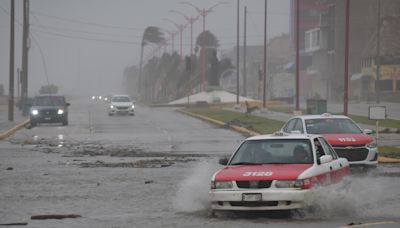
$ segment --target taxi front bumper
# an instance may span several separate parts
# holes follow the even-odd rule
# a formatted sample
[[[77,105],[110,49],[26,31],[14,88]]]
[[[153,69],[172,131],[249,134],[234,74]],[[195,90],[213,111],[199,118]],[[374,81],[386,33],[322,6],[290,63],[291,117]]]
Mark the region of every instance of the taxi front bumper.
[[[241,190],[234,190],[223,189],[219,190],[211,190],[209,193],[209,198],[211,202],[211,210],[224,210],[247,211],[254,211],[277,210],[285,210],[298,209],[307,206],[310,201],[311,195],[311,190],[289,189],[263,189]],[[246,194],[261,194],[261,200],[252,201],[248,201],[244,200]]]

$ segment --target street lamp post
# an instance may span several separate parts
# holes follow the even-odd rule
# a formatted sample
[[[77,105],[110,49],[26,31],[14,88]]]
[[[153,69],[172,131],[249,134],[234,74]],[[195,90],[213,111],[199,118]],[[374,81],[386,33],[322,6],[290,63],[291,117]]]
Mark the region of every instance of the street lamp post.
[[[173,24],[175,25],[173,26],[176,26],[180,34],[180,56],[181,60],[183,59],[182,52],[182,34],[185,27],[185,26],[177,24],[177,23],[167,18],[163,18],[163,20],[167,21]]]
[[[205,9],[206,8],[201,9],[198,7],[189,2],[183,1],[182,0],[181,4],[188,5],[194,8],[199,14],[199,16],[202,16],[203,20],[203,35],[205,31],[205,19],[208,14],[211,13],[214,8],[220,5],[224,4],[228,4],[230,2],[224,1],[226,2],[219,2],[210,7],[211,8]],[[201,71],[201,91],[204,91],[205,83],[205,74],[206,70],[205,55],[205,51],[203,47],[202,48],[200,52],[201,58],[201,66],[202,64]]]
[[[178,11],[174,10],[169,10],[169,12],[174,13],[176,13],[184,17],[186,21],[190,24],[190,56],[192,59],[193,51],[193,24],[197,19],[198,21],[199,16],[195,17],[189,17],[182,13]]]
[[[175,45],[174,44],[175,36],[177,32],[169,31],[170,30],[165,30],[171,38],[171,53],[173,54],[175,47],[174,47]]]

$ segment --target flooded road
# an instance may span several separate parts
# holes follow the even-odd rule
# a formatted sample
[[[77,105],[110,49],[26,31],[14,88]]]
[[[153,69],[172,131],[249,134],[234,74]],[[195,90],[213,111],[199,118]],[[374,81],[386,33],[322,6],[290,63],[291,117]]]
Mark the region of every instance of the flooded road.
[[[181,114],[169,108],[154,108],[138,107],[136,116],[107,116],[105,102],[72,102],[70,113],[70,127],[44,125],[20,131],[7,141],[0,141],[0,223],[27,222],[29,227],[239,227],[247,226],[258,227],[342,227],[351,224],[370,223],[371,227],[400,227],[400,167],[393,165],[381,165],[378,169],[367,174],[359,173],[352,175],[345,184],[318,189],[315,193],[316,209],[293,213],[288,219],[266,213],[258,214],[219,214],[215,217],[209,216],[207,194],[212,173],[221,167],[216,163],[219,156],[232,153],[244,136],[226,129],[222,129]],[[58,220],[30,220],[30,216],[42,214],[79,214],[82,218]]]

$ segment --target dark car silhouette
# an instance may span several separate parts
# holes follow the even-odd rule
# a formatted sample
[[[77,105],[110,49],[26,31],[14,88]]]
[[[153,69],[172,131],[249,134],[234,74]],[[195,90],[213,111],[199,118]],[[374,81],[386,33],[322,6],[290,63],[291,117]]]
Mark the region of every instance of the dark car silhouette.
[[[63,126],[68,125],[68,107],[70,104],[66,102],[65,97],[60,95],[41,95],[34,97],[31,108],[29,113],[30,117],[31,125],[33,127],[40,123],[62,123]]]

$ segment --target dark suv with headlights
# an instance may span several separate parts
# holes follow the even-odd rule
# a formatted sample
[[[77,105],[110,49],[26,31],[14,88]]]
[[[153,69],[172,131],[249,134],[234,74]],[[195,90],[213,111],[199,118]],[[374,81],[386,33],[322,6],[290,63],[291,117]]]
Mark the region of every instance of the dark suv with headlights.
[[[70,104],[66,102],[65,97],[60,95],[39,95],[34,98],[30,110],[30,118],[31,126],[33,127],[40,123],[62,123],[63,126],[68,125],[68,107]]]

